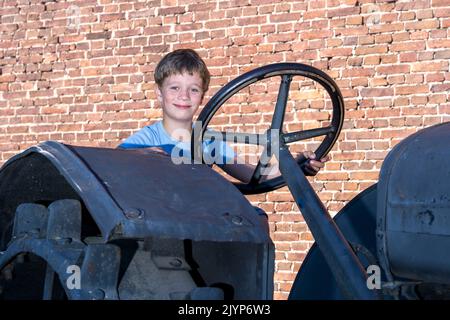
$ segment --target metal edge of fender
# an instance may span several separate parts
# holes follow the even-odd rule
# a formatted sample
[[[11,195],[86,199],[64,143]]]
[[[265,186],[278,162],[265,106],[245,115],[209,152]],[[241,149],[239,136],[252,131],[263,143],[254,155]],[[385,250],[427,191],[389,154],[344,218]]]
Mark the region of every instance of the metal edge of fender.
[[[39,153],[49,160],[63,176],[70,185],[79,195],[82,199],[102,233],[103,238],[105,242],[111,238],[113,231],[120,222],[124,220],[123,216],[123,212],[121,208],[108,193],[84,162],[65,145],[55,141],[47,141],[31,147],[9,159],[0,169],[3,170],[15,161],[24,158],[33,153]],[[96,194],[82,189],[81,185],[90,183],[95,185]],[[109,215],[102,215],[103,212],[109,212]],[[101,193],[97,192],[100,190],[104,191]]]

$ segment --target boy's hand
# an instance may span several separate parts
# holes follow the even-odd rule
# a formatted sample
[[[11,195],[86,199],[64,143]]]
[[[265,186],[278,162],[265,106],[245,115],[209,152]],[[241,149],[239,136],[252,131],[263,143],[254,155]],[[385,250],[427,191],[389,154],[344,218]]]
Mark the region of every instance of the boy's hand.
[[[143,149],[144,150],[148,150],[158,153],[165,155],[169,155],[165,150],[159,147],[148,147]]]
[[[325,157],[319,160],[315,160],[316,156],[314,152],[310,151],[304,151],[302,155],[299,156],[302,157],[302,156],[307,159],[306,163],[302,166],[302,169],[305,174],[306,175],[313,176],[317,174],[321,168],[323,168],[326,162],[330,160],[330,156],[328,155]],[[297,156],[297,160],[299,159]]]

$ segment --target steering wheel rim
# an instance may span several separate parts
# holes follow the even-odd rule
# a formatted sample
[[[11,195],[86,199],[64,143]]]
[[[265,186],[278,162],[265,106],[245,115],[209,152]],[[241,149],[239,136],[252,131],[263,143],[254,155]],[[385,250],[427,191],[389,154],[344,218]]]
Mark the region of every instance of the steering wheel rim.
[[[284,104],[283,115],[278,117],[280,133],[280,143],[285,144],[318,136],[326,136],[314,152],[315,152],[317,160],[323,158],[332,148],[337,139],[342,128],[344,117],[344,103],[342,95],[336,83],[324,72],[314,67],[299,63],[277,63],[260,67],[250,71],[238,77],[231,81],[223,87],[209,100],[197,118],[197,123],[201,123],[201,130],[197,130],[198,134],[193,135],[191,139],[191,153],[192,159],[198,163],[199,159],[204,163],[203,156],[203,139],[208,126],[212,118],[224,103],[236,93],[255,82],[272,77],[281,76],[281,82],[277,102],[272,120],[273,122],[276,115],[277,109],[281,94],[281,90],[285,91],[284,95],[288,94],[290,82],[293,76],[302,76],[317,82],[327,91],[332,103],[332,115],[330,125],[325,128],[320,128],[307,130],[303,130],[293,133],[282,133],[287,96],[280,99],[285,99]],[[276,190],[286,185],[282,175],[281,176],[257,183],[252,182],[248,183],[233,183],[243,194],[256,194]],[[289,82],[286,86],[283,87],[283,82]],[[298,164],[303,166],[305,161]]]

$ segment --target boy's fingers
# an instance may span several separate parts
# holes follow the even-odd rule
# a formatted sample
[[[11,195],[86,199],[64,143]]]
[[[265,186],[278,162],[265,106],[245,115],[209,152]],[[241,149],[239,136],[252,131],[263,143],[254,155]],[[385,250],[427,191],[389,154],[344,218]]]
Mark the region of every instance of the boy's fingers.
[[[303,154],[304,157],[308,159],[315,159],[316,157],[315,153],[311,151],[304,151]],[[319,160],[323,163],[329,161],[331,159],[330,156],[331,155],[327,155]]]
[[[304,172],[306,172],[310,174],[311,175],[316,175],[320,170],[320,169],[324,168],[326,162],[330,160],[330,156],[328,155],[324,157],[319,160],[313,160],[317,158],[316,157],[315,153],[311,151],[305,151],[301,154],[307,159],[305,166],[304,167]]]
[[[322,168],[324,167],[324,163],[322,162],[321,162],[314,160],[310,160],[309,165],[313,170],[318,171]]]
[[[303,154],[304,157],[310,159],[315,159],[315,157],[316,157],[314,152],[310,151],[304,151]]]
[[[150,148],[146,148],[148,149],[156,152],[159,153],[166,155],[167,155],[169,154],[162,149],[163,148],[157,147],[148,147]]]

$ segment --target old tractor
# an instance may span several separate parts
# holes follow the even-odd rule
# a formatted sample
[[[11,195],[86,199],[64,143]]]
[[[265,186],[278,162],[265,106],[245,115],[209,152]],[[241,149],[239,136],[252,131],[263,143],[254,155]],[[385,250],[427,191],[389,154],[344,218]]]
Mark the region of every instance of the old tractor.
[[[0,298],[5,299],[220,299],[273,299],[274,245],[270,238],[266,218],[258,214],[244,195],[269,192],[287,185],[315,240],[297,276],[290,295],[290,299],[412,299],[447,298],[450,293],[450,265],[445,257],[447,243],[450,239],[450,192],[448,185],[450,170],[445,162],[449,158],[450,124],[442,124],[425,129],[404,140],[389,153],[382,167],[379,182],[351,201],[332,219],[303,172],[304,161],[296,162],[289,149],[290,143],[318,137],[322,139],[315,151],[318,158],[327,154],[336,142],[344,120],[344,102],[339,89],[328,75],[313,67],[296,63],[278,63],[255,69],[238,77],[226,85],[213,96],[199,115],[201,131],[192,137],[192,163],[174,165],[169,157],[144,149],[127,150],[76,146],[50,141],[32,147],[8,160],[0,170]],[[222,105],[235,94],[251,84],[272,77],[281,78],[270,129],[279,132],[276,141],[267,133],[242,136],[221,133],[225,139],[243,138],[246,143],[264,142],[264,153],[278,157],[281,176],[265,181],[261,173],[265,165],[260,161],[250,182],[246,184],[231,182],[202,162],[202,141],[209,136],[208,124]],[[285,133],[283,127],[291,81],[297,75],[321,84],[328,94],[333,108],[328,126]]]

